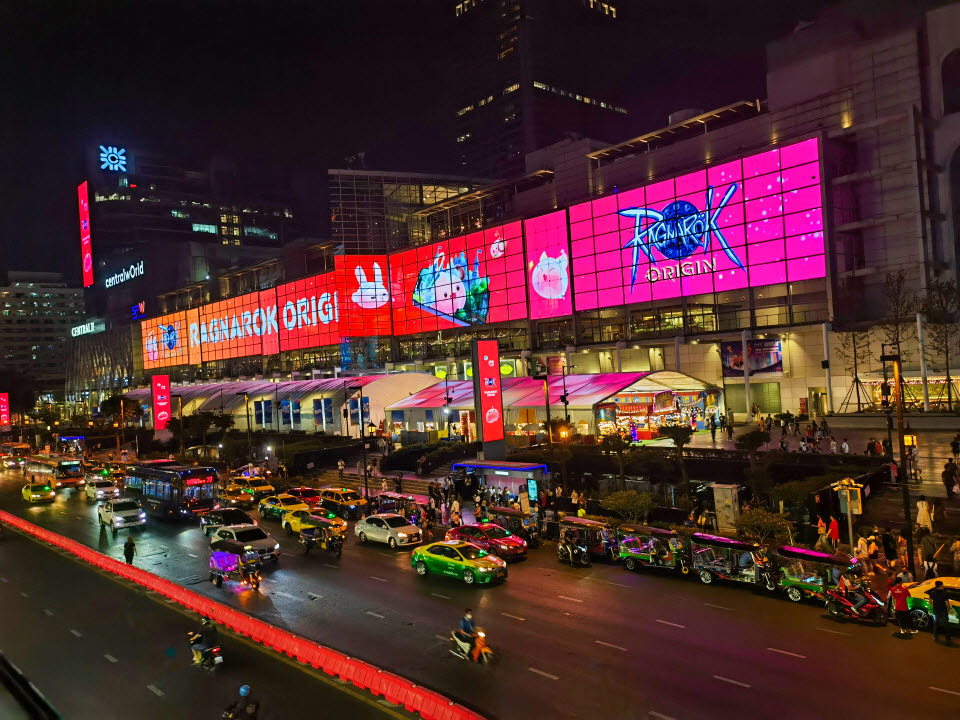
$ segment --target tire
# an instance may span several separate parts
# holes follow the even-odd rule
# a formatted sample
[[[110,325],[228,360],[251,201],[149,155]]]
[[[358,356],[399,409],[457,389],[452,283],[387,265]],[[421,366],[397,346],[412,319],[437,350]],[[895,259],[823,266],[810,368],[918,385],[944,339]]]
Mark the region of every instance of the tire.
[[[258,508],[258,512],[261,518],[262,519],[266,519],[266,513],[264,509],[262,508]]]
[[[397,548],[397,544],[396,540],[392,537],[391,536],[388,540],[388,546],[391,550],[395,550]]]
[[[476,583],[476,579],[473,572],[467,569],[464,573],[463,578],[464,582],[468,585],[472,585]]]
[[[798,587],[792,586],[787,589],[786,594],[787,598],[791,601],[797,603],[801,602],[803,598],[803,593]]]
[[[418,561],[415,567],[418,575],[422,577],[426,576],[429,571],[424,561]]]
[[[835,602],[831,600],[826,603],[826,608],[828,612],[832,617],[837,618],[843,618],[843,613],[839,606]]]
[[[287,532],[285,533],[289,536],[293,536],[293,532],[291,527],[289,523],[285,523],[284,526],[284,530]]]
[[[914,628],[918,630],[930,630],[932,623],[932,619],[929,613],[921,608],[916,608],[908,612]]]
[[[358,537],[359,543],[361,544],[365,544],[367,543],[367,539],[365,533],[361,532]]]
[[[712,583],[714,579],[712,573],[705,569],[700,571],[699,576],[698,574],[699,579],[703,584],[708,585]]]
[[[887,626],[888,622],[888,616],[887,612],[885,608],[878,608],[874,613],[872,618],[875,624],[881,627]]]
[[[638,570],[638,564],[635,558],[629,557],[625,560],[624,565],[626,569],[632,572]]]
[[[223,579],[221,575],[216,575],[214,581],[215,586],[219,588],[222,587],[223,583]]]

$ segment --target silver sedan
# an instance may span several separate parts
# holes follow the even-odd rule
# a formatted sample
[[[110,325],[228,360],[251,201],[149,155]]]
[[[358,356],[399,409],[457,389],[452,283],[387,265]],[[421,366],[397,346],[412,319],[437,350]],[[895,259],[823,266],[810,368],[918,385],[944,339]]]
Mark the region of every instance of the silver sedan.
[[[401,545],[408,546],[419,544],[421,540],[421,530],[401,515],[389,513],[382,513],[369,516],[358,520],[355,526],[355,534],[360,543],[373,542],[386,543],[392,550]]]

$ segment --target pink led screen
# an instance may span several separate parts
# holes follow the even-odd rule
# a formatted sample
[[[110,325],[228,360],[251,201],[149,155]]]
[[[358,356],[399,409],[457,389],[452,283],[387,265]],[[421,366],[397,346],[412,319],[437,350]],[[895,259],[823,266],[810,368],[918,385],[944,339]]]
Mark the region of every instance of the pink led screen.
[[[515,222],[390,255],[390,290],[392,297],[393,329],[395,335],[400,335],[513,320],[527,319],[522,227],[521,222]]]
[[[570,314],[572,310],[572,290],[570,282],[568,236],[565,210],[524,221],[524,234],[526,246],[526,273],[530,319],[550,318]]]
[[[816,137],[569,208],[575,309],[582,310],[825,277],[826,272],[823,234],[819,144]]]

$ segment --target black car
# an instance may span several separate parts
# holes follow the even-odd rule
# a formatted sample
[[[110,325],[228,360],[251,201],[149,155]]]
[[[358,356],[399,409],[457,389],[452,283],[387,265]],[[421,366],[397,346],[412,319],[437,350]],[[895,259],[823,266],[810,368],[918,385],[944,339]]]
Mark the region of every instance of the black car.
[[[221,527],[233,525],[246,524],[258,524],[245,512],[236,508],[226,508],[208,513],[202,516],[200,521],[203,532],[207,535]]]

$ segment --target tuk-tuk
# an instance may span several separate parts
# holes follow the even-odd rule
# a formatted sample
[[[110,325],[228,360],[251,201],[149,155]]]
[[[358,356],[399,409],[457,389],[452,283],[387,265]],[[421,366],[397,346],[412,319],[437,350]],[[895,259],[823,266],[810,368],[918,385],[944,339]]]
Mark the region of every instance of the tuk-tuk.
[[[491,521],[500,526],[523,538],[531,549],[535,548],[540,546],[538,522],[530,514],[516,509],[504,507],[491,507],[488,512]]]
[[[779,546],[771,559],[771,570],[777,582],[777,588],[785,591],[788,598],[794,602],[800,602],[804,597],[811,596],[822,598],[826,589],[835,587],[842,571],[850,570],[855,573],[859,572],[859,563],[857,559],[845,554],[830,554],[789,546]]]
[[[690,561],[693,570],[704,584],[709,584],[718,579],[758,585],[772,591],[777,588],[769,568],[769,563],[760,546],[754,543],[700,533],[694,533],[690,539]]]
[[[623,525],[617,527],[618,555],[627,570],[634,571],[641,567],[661,567],[679,571],[684,575],[689,574],[690,570],[684,547],[684,538],[672,530],[639,525]]]
[[[414,496],[401,494],[396,492],[385,491],[376,496],[377,508],[377,513],[393,513],[402,515],[413,524],[417,525],[423,509]]]
[[[586,547],[590,555],[596,557],[607,557],[614,560],[618,557],[616,548],[617,544],[615,535],[606,523],[589,519],[572,516],[568,516],[559,521],[561,538],[567,533],[571,533],[578,544]]]
[[[309,554],[312,549],[317,548],[335,553],[338,558],[342,555],[343,541],[343,536],[341,527],[333,522],[322,518],[312,518],[309,526],[303,527],[299,535],[298,543],[303,549],[305,554]]]
[[[258,589],[261,581],[260,569],[261,565],[258,552],[252,548],[236,541],[221,539],[211,544],[211,556],[209,561],[210,573],[210,579],[217,587],[221,587],[224,581],[235,577],[241,586],[249,586],[254,589]]]

